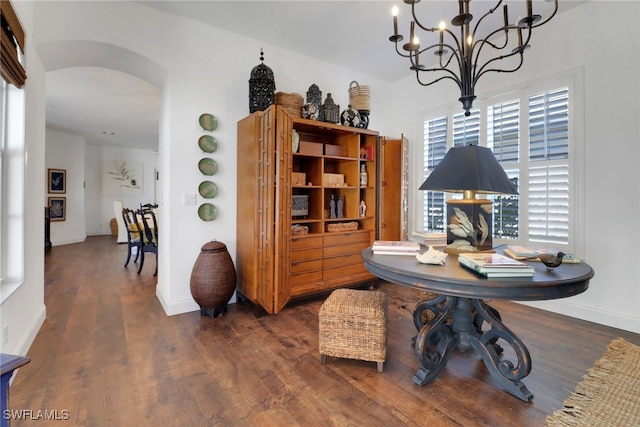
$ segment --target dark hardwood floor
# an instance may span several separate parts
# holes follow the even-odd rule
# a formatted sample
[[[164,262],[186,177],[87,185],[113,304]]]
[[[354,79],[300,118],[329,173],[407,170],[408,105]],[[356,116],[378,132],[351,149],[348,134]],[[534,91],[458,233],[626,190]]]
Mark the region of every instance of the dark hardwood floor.
[[[499,389],[476,352],[454,353],[444,373],[434,382],[422,388],[411,382],[418,365],[410,341],[416,333],[410,312],[420,299],[420,292],[384,282],[379,288],[390,296],[390,309],[387,362],[383,373],[378,373],[374,362],[329,358],[326,366],[320,363],[318,351],[318,311],[325,297],[293,303],[276,316],[255,317],[253,308],[244,304],[231,305],[227,314],[214,319],[200,316],[199,311],[167,318],[155,295],[154,260],[137,276],[135,265],[123,268],[126,246],[116,244],[113,236],[89,237],[85,243],[56,246],[46,257],[45,301],[48,316],[30,350],[31,363],[20,369],[11,387],[11,410],[68,411],[68,421],[14,420],[14,426],[80,425],[85,426],[364,426],[543,426],[547,415],[557,409],[593,363],[604,354],[607,344],[618,336],[640,345],[640,336],[508,302],[493,301],[507,326],[526,342],[533,360],[532,372],[524,381],[535,397],[527,404]]]

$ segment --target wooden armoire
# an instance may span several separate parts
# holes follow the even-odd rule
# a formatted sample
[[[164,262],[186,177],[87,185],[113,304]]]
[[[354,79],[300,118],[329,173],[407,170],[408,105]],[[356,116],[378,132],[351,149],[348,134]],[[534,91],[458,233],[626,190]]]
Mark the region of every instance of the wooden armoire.
[[[377,158],[378,170],[377,176],[378,180],[377,186],[378,190],[378,229],[377,238],[381,240],[407,240],[409,234],[408,227],[408,190],[409,172],[408,141],[403,133],[400,137],[380,137],[379,141]]]
[[[377,131],[292,117],[281,106],[273,105],[264,111],[253,113],[237,123],[238,146],[237,191],[237,241],[236,268],[239,276],[237,292],[240,299],[248,300],[272,314],[278,313],[292,299],[330,291],[335,288],[363,286],[378,280],[365,269],[360,253],[376,239],[379,225],[377,210],[379,192],[377,186],[379,136]],[[360,177],[365,172],[366,182]]]

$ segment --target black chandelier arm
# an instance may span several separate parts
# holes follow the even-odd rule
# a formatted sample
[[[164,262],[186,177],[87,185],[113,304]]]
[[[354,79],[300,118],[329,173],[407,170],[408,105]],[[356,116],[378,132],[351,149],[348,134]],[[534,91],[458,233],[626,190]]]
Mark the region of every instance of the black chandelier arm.
[[[432,32],[437,32],[442,31],[437,27],[427,27],[422,24],[421,23],[415,15],[416,14],[412,12],[413,14],[413,20],[417,26],[421,29],[425,31]]]
[[[411,13],[413,20],[419,28],[423,29],[422,30],[431,32],[440,31],[439,28],[435,27],[426,27],[422,25],[416,14],[415,10],[415,6],[418,2],[413,2],[411,5]]]
[[[453,80],[460,89],[462,89],[462,85],[460,80],[454,73],[447,69],[435,68],[428,68],[430,69],[425,68],[425,69],[416,70],[416,75],[418,83],[423,86],[429,86],[433,84],[446,79]],[[426,72],[436,72],[439,71],[446,71],[452,75],[443,76],[436,79],[428,83],[423,82],[420,77],[421,73]]]
[[[489,72],[502,72],[511,73],[517,71],[522,67],[524,60],[523,52],[531,39],[532,33],[531,27],[528,27],[528,30],[526,40],[522,40],[518,49],[515,49],[510,53],[496,57],[488,61],[478,68],[478,61],[484,44],[489,43],[486,39],[482,41],[482,43],[478,49],[475,59],[474,64],[475,75],[474,76],[474,86],[478,79],[483,75]],[[491,63],[515,56],[519,54],[520,58],[518,65],[514,68],[509,70],[492,68],[487,68]],[[513,29],[522,30],[518,27],[512,28]]]
[[[522,50],[517,51],[517,52],[507,55],[494,58],[483,65],[478,71],[475,75],[473,81],[474,86],[481,77],[486,74],[490,72],[495,72],[512,73],[518,71],[522,66],[524,62],[524,56]],[[514,55],[519,53],[520,59],[518,65],[512,69],[508,69],[492,68],[484,69],[491,63]]]
[[[474,48],[477,46],[477,49],[475,53],[473,68],[475,71],[475,75],[479,77],[479,75],[483,74],[483,70],[490,64],[495,61],[499,61],[520,54],[522,60],[522,55],[523,49],[516,49],[509,53],[502,55],[496,57],[489,60],[484,64],[480,67],[478,67],[478,63],[480,59],[483,48],[488,45],[496,50],[502,50],[507,47],[507,43],[503,46],[499,47],[490,42],[485,39],[478,41]]]
[[[480,51],[485,44],[497,50],[501,50],[507,47],[509,43],[509,38],[510,30],[519,28],[516,26],[508,26],[506,27],[502,27],[495,30],[489,34],[483,39],[480,39],[474,42],[474,51],[476,45],[480,45],[479,49]],[[489,40],[492,36],[499,33],[505,31],[504,43],[499,46]],[[477,55],[479,57],[479,50]]]
[[[498,0],[497,4],[483,15],[483,16],[479,18],[474,27],[472,34],[473,39],[475,40],[475,36],[478,30],[480,25],[485,18],[495,12],[495,10],[499,8],[503,0]],[[507,19],[506,4],[505,6],[505,13],[504,11],[505,20]],[[505,21],[505,25],[506,27],[509,23]],[[485,40],[489,38],[489,36],[488,35],[485,39]],[[504,28],[504,27],[500,29],[501,30],[505,29]]]
[[[434,54],[437,55],[440,50],[445,50],[441,56],[440,54],[439,66],[442,68],[447,68],[451,63],[454,58],[454,56],[457,61],[460,68],[460,59],[457,51],[453,49],[453,47],[447,44],[439,45],[441,44],[434,44],[418,51],[417,54],[421,55],[430,51],[435,50]],[[448,59],[444,62],[442,61],[442,57],[445,56],[444,52],[448,51],[445,49],[450,49],[452,53],[448,55]],[[409,57],[413,59],[414,55],[405,55]],[[412,65],[415,65],[412,61]]]
[[[553,18],[556,14],[558,10],[558,0],[554,0],[554,9],[550,16],[546,19],[531,26],[531,28],[536,28],[541,26],[545,24]]]
[[[412,54],[410,50],[409,53],[405,53],[398,48],[398,42],[394,42],[396,53],[400,56],[406,58],[411,58],[412,56]]]
[[[460,41],[452,31],[447,28],[442,30],[438,28],[429,28],[422,25],[414,16],[414,21],[419,28],[425,31],[432,32],[443,32],[449,35],[453,40],[455,47],[449,44],[439,44],[441,43],[434,44],[420,51],[419,53],[425,52],[433,48],[438,48],[438,47],[442,49],[447,48],[454,52],[458,52],[462,51],[462,49]],[[413,43],[412,39],[410,42]]]

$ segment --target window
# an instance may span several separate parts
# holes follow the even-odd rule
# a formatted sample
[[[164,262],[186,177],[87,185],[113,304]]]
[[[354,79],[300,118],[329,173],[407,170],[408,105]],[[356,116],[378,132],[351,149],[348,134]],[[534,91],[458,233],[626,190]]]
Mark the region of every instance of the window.
[[[24,209],[25,167],[24,163],[25,143],[25,94],[22,88],[27,78],[23,65],[25,44],[25,34],[10,1],[2,1],[0,14],[2,39],[0,54],[3,58],[0,70],[0,140],[0,303],[9,297],[22,283],[24,276]]]
[[[491,149],[518,190],[519,195],[497,195],[488,197],[494,201],[494,244],[507,243],[528,245],[561,247],[571,251],[575,250],[572,228],[575,202],[572,196],[575,178],[571,174],[575,163],[573,146],[572,119],[576,116],[572,110],[573,77],[572,73],[569,77],[550,80],[519,90],[475,101],[477,110],[472,110],[470,116],[464,116],[457,106],[424,121],[424,172],[426,177],[444,156],[449,147],[476,144],[486,146]],[[439,192],[423,192],[423,231],[446,231],[445,200],[456,195]]]
[[[568,87],[556,90],[537,94],[529,97],[529,183],[528,236],[530,241],[557,244],[569,244],[570,205],[569,144],[569,110]]]
[[[24,91],[0,79],[1,84],[0,109],[0,168],[1,172],[0,177],[0,276],[1,289],[0,302],[7,298],[22,282],[24,275],[24,169],[25,96]]]
[[[478,145],[480,138],[480,110],[471,110],[469,116],[465,116],[464,113],[460,113],[453,115],[453,146]]]
[[[444,156],[447,150],[447,133],[448,119],[447,116],[425,121],[424,132],[424,175],[426,178]],[[423,203],[425,212],[423,226],[423,231],[434,231],[445,232],[445,213],[446,211],[444,193],[431,191],[425,191]]]
[[[520,173],[519,169],[520,129],[520,99],[513,99],[487,106],[487,147],[491,148],[494,154],[515,186],[519,189],[518,185]],[[517,239],[519,235],[519,195],[498,195],[492,197],[494,204],[494,211],[493,238],[504,238]]]

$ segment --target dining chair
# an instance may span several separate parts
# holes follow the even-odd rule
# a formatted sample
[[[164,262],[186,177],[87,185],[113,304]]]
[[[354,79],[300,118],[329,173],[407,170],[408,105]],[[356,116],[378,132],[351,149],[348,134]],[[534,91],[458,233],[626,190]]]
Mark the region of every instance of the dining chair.
[[[130,261],[132,253],[135,252],[135,256],[134,263],[137,262],[142,251],[141,230],[136,221],[135,214],[133,210],[126,208],[122,208],[122,215],[124,226],[126,230],[127,240],[127,254],[124,266],[127,267]]]
[[[146,253],[154,253],[156,256],[156,267],[153,275],[157,277],[158,265],[158,261],[157,257],[158,251],[158,245],[157,234],[158,232],[156,216],[153,210],[140,209],[135,212],[136,222],[141,229],[141,259],[138,270],[138,274],[140,274],[142,270]]]
[[[128,236],[125,223],[123,222],[123,218],[122,211],[124,207],[122,200],[114,200],[113,203],[116,221],[118,227],[117,238],[117,243],[124,243],[128,242]]]

